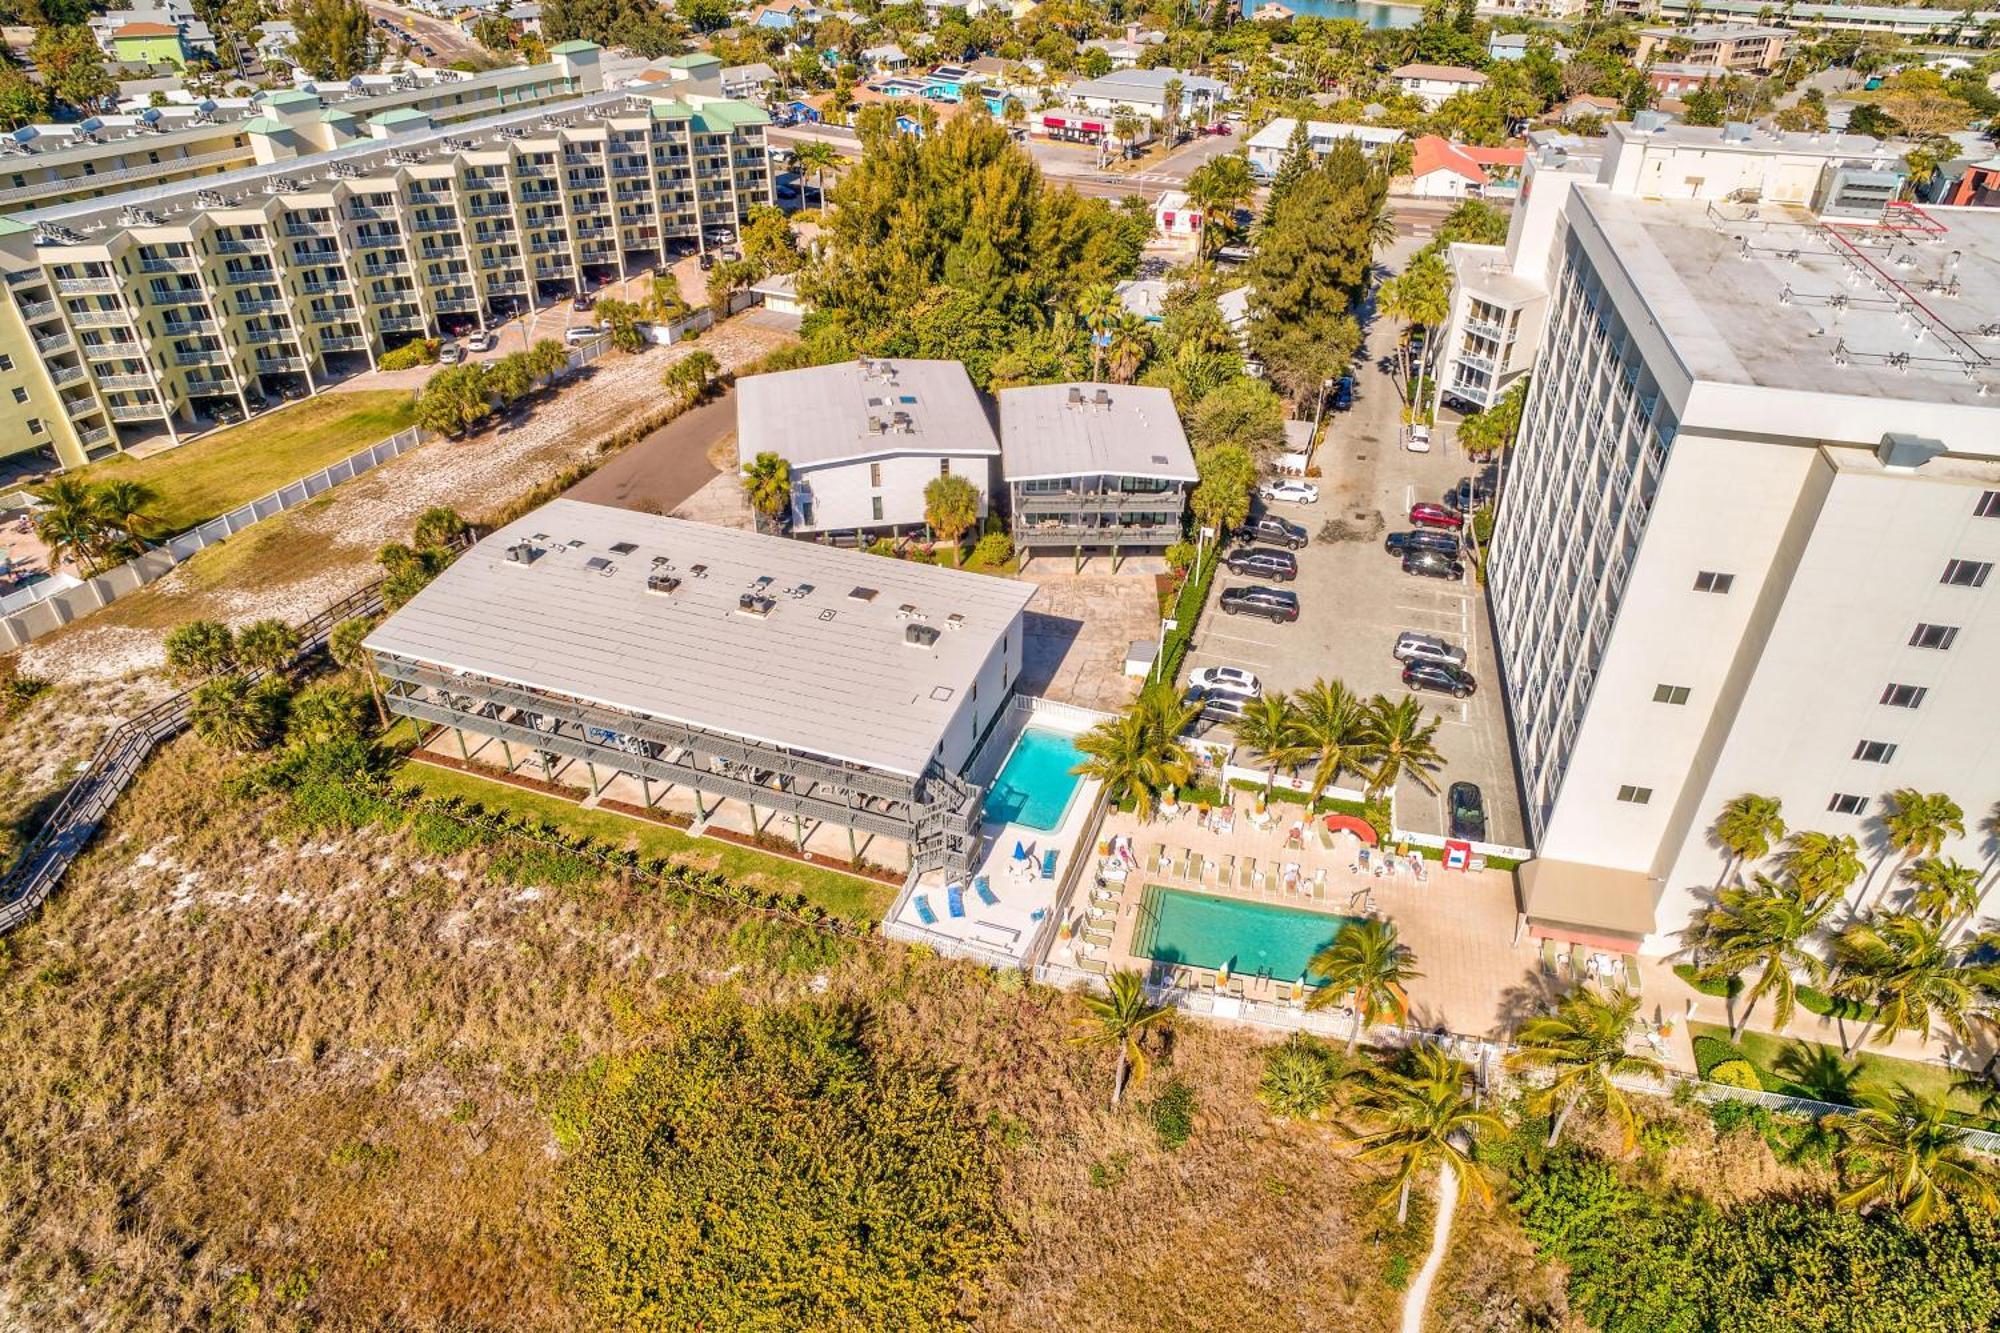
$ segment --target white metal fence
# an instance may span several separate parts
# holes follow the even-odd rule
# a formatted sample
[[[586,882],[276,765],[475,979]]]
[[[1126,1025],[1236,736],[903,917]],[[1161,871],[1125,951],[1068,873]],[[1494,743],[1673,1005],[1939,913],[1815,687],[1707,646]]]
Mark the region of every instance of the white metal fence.
[[[272,516],[295,507],[418,446],[431,436],[414,426],[340,460],[319,471],[177,535],[128,562],[14,608],[0,606],[0,652],[19,648],[160,578],[199,551]]]

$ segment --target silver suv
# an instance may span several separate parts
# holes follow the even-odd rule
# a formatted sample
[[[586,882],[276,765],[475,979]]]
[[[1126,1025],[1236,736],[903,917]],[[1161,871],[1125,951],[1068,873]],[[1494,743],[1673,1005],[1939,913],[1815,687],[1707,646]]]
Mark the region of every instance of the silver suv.
[[[1440,637],[1425,633],[1406,630],[1399,634],[1393,649],[1393,657],[1400,662],[1420,661],[1463,668],[1466,658],[1465,650],[1452,645]]]

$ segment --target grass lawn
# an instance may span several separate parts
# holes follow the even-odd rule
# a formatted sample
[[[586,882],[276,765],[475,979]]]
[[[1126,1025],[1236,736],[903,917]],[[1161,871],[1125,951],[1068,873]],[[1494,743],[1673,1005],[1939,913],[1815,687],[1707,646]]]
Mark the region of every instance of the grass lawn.
[[[405,764],[397,775],[397,784],[441,797],[456,795],[479,802],[488,809],[527,813],[613,845],[634,847],[645,857],[661,857],[719,870],[736,879],[781,891],[801,893],[833,913],[864,924],[879,921],[897,892],[889,885],[799,863],[713,839],[692,837],[678,830],[607,811],[582,809],[579,805],[501,783],[424,764]]]
[[[1937,1063],[1912,1061],[1864,1050],[1853,1057],[1861,1065],[1856,1084],[1857,1091],[1891,1091],[1899,1082],[1926,1096],[1947,1092],[1955,1075],[1954,1071]],[[1813,1091],[1794,1084],[1776,1071],[1782,1052],[1797,1045],[1839,1056],[1839,1048],[1747,1029],[1733,1044],[1755,1065],[1767,1090],[1819,1099]],[[1691,1037],[1708,1036],[1726,1044],[1730,1042],[1728,1026],[1693,1023],[1690,1028]],[[1948,1099],[1952,1108],[1970,1113],[1977,1109],[1974,1099],[1961,1094]]]
[[[216,433],[193,443],[143,458],[115,457],[80,472],[83,481],[136,480],[151,487],[161,496],[155,511],[164,532],[179,532],[274,491],[411,425],[414,417],[414,396],[406,390],[325,394]]]

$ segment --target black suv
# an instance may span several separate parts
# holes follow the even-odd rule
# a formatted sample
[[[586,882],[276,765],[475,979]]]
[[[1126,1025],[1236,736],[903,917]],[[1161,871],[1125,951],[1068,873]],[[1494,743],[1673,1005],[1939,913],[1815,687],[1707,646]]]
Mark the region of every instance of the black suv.
[[[1336,410],[1343,411],[1349,410],[1353,405],[1355,397],[1355,381],[1352,375],[1341,376],[1333,392],[1333,405]]]
[[[1308,543],[1308,532],[1304,526],[1272,515],[1262,515],[1252,520],[1242,533],[1246,540],[1266,542],[1292,550],[1303,549]]]
[[[1471,674],[1462,669],[1440,663],[1412,661],[1404,665],[1401,675],[1402,683],[1410,689],[1447,693],[1460,700],[1475,692],[1476,684]]]
[[[1245,548],[1230,552],[1223,562],[1232,573],[1284,582],[1295,579],[1297,572],[1297,560],[1290,552],[1264,548]]]
[[[1460,479],[1452,488],[1445,492],[1442,498],[1446,506],[1461,513],[1484,506],[1493,500],[1495,492],[1492,477],[1483,475],[1477,478],[1468,477]]]
[[[1435,552],[1451,559],[1458,558],[1460,548],[1457,536],[1447,531],[1424,529],[1410,531],[1392,532],[1385,537],[1384,550],[1391,555],[1402,556],[1415,551]]]
[[[1290,592],[1255,585],[1229,588],[1222,593],[1220,600],[1221,609],[1230,616],[1245,614],[1262,617],[1275,623],[1295,622],[1300,616],[1300,605],[1297,596]]]
[[[1483,841],[1486,834],[1486,818],[1481,790],[1475,784],[1460,782],[1452,785],[1448,792],[1450,837],[1470,841]]]
[[[1403,573],[1432,578],[1455,580],[1461,580],[1465,571],[1462,563],[1437,551],[1427,550],[1412,550],[1403,555],[1402,562]]]

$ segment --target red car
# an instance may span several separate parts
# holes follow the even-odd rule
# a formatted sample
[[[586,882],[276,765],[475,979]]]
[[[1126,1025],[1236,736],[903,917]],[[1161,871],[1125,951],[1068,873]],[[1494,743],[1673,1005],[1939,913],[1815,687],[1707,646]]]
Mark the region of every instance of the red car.
[[[1408,520],[1417,526],[1456,530],[1462,527],[1464,521],[1461,515],[1442,505],[1427,502],[1414,504],[1409,511]]]

